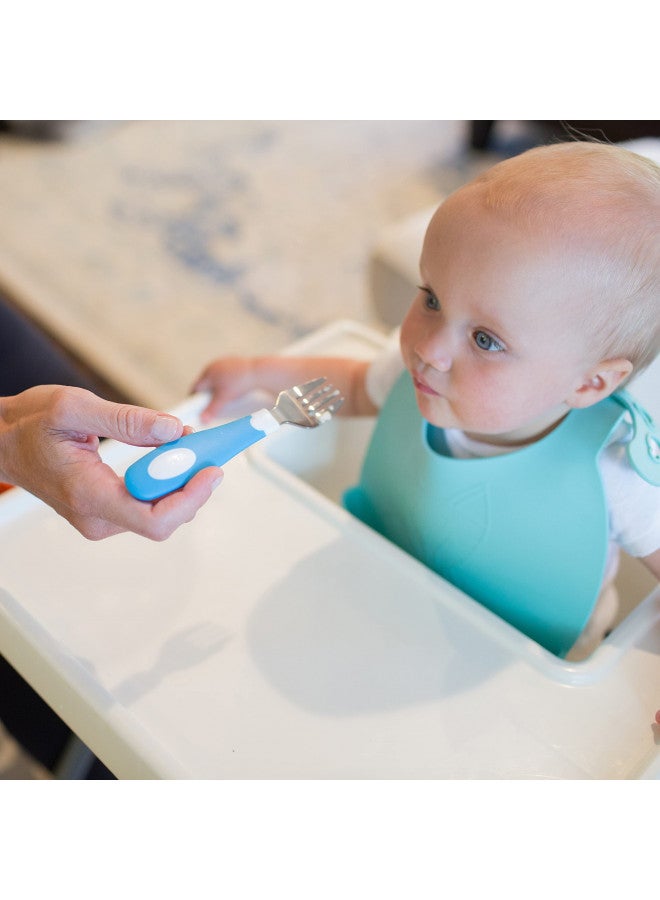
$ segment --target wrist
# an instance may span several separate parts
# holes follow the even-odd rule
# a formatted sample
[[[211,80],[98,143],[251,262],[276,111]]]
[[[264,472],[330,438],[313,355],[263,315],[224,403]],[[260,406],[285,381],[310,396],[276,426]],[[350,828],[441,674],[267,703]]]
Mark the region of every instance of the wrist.
[[[247,362],[249,367],[249,386],[251,390],[262,390],[276,394],[281,390],[290,386],[288,383],[284,384],[288,376],[283,371],[282,358],[274,356],[251,357]]]

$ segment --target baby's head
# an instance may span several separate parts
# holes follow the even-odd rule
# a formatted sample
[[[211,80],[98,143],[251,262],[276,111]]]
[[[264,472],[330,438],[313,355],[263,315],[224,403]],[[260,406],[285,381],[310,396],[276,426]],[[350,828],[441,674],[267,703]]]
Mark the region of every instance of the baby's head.
[[[558,248],[557,267],[573,269],[575,290],[570,299],[575,312],[583,311],[583,321],[601,358],[623,357],[631,361],[634,375],[647,366],[660,351],[660,167],[649,159],[621,147],[593,142],[571,142],[537,148],[496,165],[468,185],[480,191],[486,207],[543,235]]]
[[[513,442],[533,438],[571,408],[593,405],[653,361],[660,348],[660,169],[653,162],[618,147],[592,143],[570,143],[538,148],[501,163],[450,195],[436,212],[426,233],[420,261],[421,286],[401,328],[401,345],[404,361],[415,383],[419,408],[430,423]]]

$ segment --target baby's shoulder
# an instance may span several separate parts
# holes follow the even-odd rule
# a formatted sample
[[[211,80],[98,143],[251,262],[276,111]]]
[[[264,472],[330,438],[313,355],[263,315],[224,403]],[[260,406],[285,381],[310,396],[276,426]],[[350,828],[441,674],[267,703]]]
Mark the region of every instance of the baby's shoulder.
[[[629,503],[635,498],[644,499],[644,503],[649,502],[656,504],[660,502],[660,488],[646,480],[637,470],[632,463],[628,452],[628,448],[633,436],[633,428],[631,423],[624,419],[618,424],[601,453],[599,459],[599,466],[608,497],[611,501],[624,500]]]
[[[637,472],[642,479],[654,486],[660,487],[660,432],[648,411],[626,390],[622,390],[615,393],[611,399],[616,401],[619,405],[625,409],[625,421],[629,424],[625,433],[616,428],[614,438],[626,444],[626,455],[629,463]]]
[[[640,474],[631,462],[628,449],[633,436],[633,428],[631,422],[623,421],[617,427],[599,457],[599,466],[608,509],[611,538],[631,556],[645,557],[660,547],[660,487],[651,483]]]

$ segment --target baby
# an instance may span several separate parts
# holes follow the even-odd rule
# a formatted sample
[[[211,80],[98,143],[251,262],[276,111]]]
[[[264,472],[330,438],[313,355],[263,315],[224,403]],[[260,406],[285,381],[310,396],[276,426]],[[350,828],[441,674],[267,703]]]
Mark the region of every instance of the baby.
[[[203,417],[210,419],[228,402],[257,387],[274,392],[322,373],[346,395],[343,415],[379,415],[358,486],[346,493],[346,506],[354,514],[557,655],[583,658],[600,642],[617,612],[613,586],[619,547],[639,558],[660,579],[660,450],[646,415],[621,388],[655,358],[660,348],[660,167],[623,148],[593,143],[567,143],[538,148],[500,163],[452,194],[436,211],[426,232],[420,260],[420,285],[400,329],[400,345],[371,362],[339,358],[282,357],[220,358],[206,367],[194,386],[213,393]]]

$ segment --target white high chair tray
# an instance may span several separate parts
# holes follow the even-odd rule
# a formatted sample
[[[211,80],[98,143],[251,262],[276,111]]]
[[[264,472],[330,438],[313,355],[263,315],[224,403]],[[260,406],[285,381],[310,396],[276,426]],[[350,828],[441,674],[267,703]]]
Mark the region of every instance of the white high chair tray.
[[[660,703],[660,591],[648,596],[586,663],[570,664],[558,660],[348,515],[332,498],[359,460],[371,423],[337,420],[313,432],[287,428],[225,465],[225,482],[192,522],[160,545],[129,534],[90,544],[52,511],[20,489],[0,497],[0,651],[119,778],[609,778],[660,776],[660,730],[651,723]],[[383,341],[375,331],[340,322],[291,348],[291,352],[373,353]],[[104,456],[120,472],[137,456],[135,449],[108,442]],[[203,401],[197,396],[175,411],[192,425]]]

